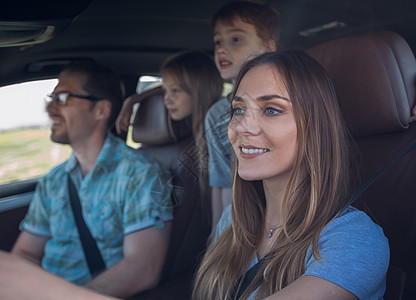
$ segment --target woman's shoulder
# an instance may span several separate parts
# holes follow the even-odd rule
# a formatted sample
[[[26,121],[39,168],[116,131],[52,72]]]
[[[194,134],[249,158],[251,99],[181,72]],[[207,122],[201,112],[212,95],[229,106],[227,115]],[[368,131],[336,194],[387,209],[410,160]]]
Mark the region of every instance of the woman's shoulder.
[[[346,244],[350,246],[367,250],[370,252],[381,252],[388,253],[389,250],[388,241],[384,234],[383,229],[372,220],[366,213],[351,206],[349,206],[337,217],[330,222],[328,224],[322,231],[319,238],[319,244],[323,245]]]
[[[380,299],[384,293],[385,285],[385,278],[389,262],[389,248],[388,241],[383,232],[382,228],[373,222],[369,216],[363,212],[353,207],[349,207],[326,226],[319,236],[318,245],[318,259],[313,255],[311,246],[309,247],[305,263],[305,275],[311,275],[323,278],[336,284],[348,290],[361,299]],[[358,282],[357,278],[362,278]]]
[[[356,232],[362,235],[368,235],[380,238],[386,240],[384,233],[382,228],[378,225],[364,212],[359,210],[352,206],[349,206],[340,214],[325,227],[321,234],[322,235],[337,232]]]

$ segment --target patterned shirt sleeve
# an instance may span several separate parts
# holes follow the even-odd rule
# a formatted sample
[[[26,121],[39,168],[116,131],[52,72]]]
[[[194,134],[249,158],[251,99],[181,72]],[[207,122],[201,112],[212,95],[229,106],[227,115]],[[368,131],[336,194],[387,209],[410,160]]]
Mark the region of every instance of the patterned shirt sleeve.
[[[38,182],[36,188],[33,198],[30,204],[28,212],[20,225],[20,230],[23,230],[33,234],[45,237],[50,237],[51,235],[49,225],[49,210],[50,208],[46,200],[45,193],[45,178],[41,178]]]
[[[232,149],[228,136],[228,124],[230,120],[230,104],[226,97],[222,98],[211,107],[207,113],[205,120],[205,130],[209,155],[209,180],[210,186],[217,187],[231,187],[232,185],[231,161]]]
[[[132,232],[144,229],[149,227],[164,228],[164,222],[169,221],[173,219],[173,210],[171,202],[171,193],[170,174],[158,166],[156,162],[151,163],[153,164],[148,164],[146,168],[142,168],[137,174],[129,183],[127,190],[132,191],[126,196],[123,212],[124,234],[128,234]]]

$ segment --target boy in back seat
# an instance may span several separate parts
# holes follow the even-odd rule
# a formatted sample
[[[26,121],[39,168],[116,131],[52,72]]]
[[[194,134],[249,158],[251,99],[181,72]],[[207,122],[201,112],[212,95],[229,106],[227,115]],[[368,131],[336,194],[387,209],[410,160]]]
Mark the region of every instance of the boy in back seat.
[[[247,60],[266,52],[272,52],[276,50],[280,29],[278,11],[263,2],[257,1],[233,1],[222,6],[215,14],[212,21],[215,63],[223,79],[234,84],[240,69]],[[206,136],[209,154],[209,183],[212,188],[212,228],[215,229],[223,209],[231,203],[232,176],[231,157],[232,148],[228,138],[228,124],[230,120],[230,109],[231,105],[229,99],[223,97],[211,107],[205,118]]]

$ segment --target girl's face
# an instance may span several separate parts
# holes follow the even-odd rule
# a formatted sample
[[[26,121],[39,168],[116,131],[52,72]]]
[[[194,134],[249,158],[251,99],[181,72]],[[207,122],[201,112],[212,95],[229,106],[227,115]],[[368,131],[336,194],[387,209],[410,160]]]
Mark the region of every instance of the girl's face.
[[[228,135],[238,160],[238,174],[245,180],[282,180],[287,183],[296,157],[297,145],[297,130],[292,105],[288,93],[278,72],[268,65],[260,65],[247,72],[240,84],[232,103],[232,117],[228,129]]]
[[[164,103],[166,107],[171,118],[176,121],[181,120],[191,115],[192,111],[192,101],[191,96],[182,89],[179,84],[173,76],[164,75],[162,85],[165,92]]]

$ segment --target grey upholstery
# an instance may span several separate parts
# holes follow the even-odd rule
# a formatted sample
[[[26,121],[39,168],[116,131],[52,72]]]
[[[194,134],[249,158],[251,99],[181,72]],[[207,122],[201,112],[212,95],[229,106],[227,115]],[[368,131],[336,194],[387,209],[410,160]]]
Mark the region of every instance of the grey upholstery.
[[[416,139],[416,123],[410,123],[411,109],[415,104],[416,64],[415,57],[410,48],[402,37],[391,31],[379,31],[371,34],[353,36],[328,42],[309,49],[308,53],[318,60],[326,69],[333,80],[342,112],[358,146],[361,158],[359,180],[364,181],[384,168]],[[377,223],[381,226],[389,240],[391,255],[385,299],[416,299],[416,191],[414,187],[416,180],[416,151],[403,158],[384,174],[355,202],[355,206],[365,211]]]

